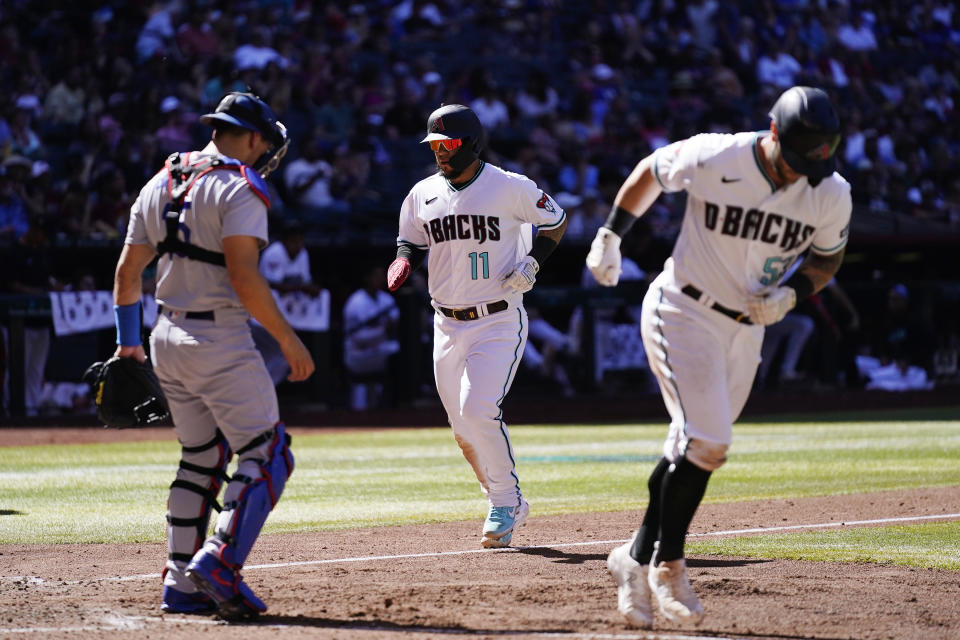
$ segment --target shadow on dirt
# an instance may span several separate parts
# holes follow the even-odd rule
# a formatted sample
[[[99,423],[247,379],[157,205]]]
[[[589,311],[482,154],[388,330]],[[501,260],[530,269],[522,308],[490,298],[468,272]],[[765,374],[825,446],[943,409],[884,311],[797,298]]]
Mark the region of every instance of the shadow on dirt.
[[[608,553],[577,553],[546,547],[541,547],[522,548],[515,548],[517,553],[545,558],[561,564],[582,564],[589,561],[606,560]]]
[[[350,621],[319,617],[266,615],[258,618],[257,620],[236,625],[252,627],[271,625],[281,625],[289,627],[303,627],[369,631],[374,632],[394,632],[400,634],[416,633],[434,635],[461,635],[487,637],[508,636],[529,633],[543,634],[560,633],[569,633],[568,629],[547,629],[539,628],[534,631],[527,629],[475,629],[458,625],[442,626],[431,626],[394,623],[380,620],[360,621]]]
[[[708,568],[731,567],[738,567],[773,562],[768,559],[755,559],[717,558],[687,558],[687,566],[693,568]]]

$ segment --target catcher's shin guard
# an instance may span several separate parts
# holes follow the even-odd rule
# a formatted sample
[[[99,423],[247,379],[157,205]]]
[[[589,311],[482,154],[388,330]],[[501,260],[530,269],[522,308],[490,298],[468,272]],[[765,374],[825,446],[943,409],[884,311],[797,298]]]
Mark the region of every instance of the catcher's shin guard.
[[[233,476],[225,491],[223,510],[218,518],[214,535],[208,542],[215,538],[218,543],[218,557],[227,566],[238,571],[243,565],[270,512],[283,492],[287,480],[294,468],[294,460],[289,448],[290,438],[286,433],[283,423],[278,423],[275,428],[259,437],[238,451],[240,459],[237,471]]]
[[[196,447],[182,447],[181,459],[176,478],[171,485],[167,506],[167,533],[169,553],[163,577],[165,586],[189,593],[193,591],[193,585],[182,576],[184,569],[206,538],[212,509],[221,510],[216,500],[224,481],[229,480],[226,471],[232,455],[229,445],[219,429],[212,440]]]
[[[282,423],[278,423],[274,429],[258,437],[238,451],[240,458],[238,467],[225,492],[223,510],[218,519],[215,534],[207,539],[200,551],[196,553],[184,573],[197,587],[217,603],[219,616],[229,620],[251,619],[268,608],[244,582],[240,571],[270,512],[277,502],[294,467],[293,457],[289,449],[290,440]]]

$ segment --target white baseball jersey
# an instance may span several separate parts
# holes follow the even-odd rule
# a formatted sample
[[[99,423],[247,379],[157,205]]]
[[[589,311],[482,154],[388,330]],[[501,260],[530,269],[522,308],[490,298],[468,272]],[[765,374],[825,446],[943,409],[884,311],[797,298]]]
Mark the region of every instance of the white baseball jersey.
[[[186,195],[179,226],[181,240],[208,250],[223,253],[223,237],[241,235],[257,237],[263,247],[267,241],[267,207],[238,170],[216,169],[200,177]],[[198,311],[229,307],[242,309],[242,305],[234,290],[224,267],[165,253],[158,261],[156,302],[169,308]],[[163,215],[165,204],[171,200],[167,188],[168,173],[164,170],[155,175],[142,189],[131,210],[126,240],[127,244],[148,244],[155,247],[165,239],[167,233]],[[198,156],[191,153],[192,160]]]
[[[399,320],[399,310],[393,297],[385,291],[377,291],[372,294],[362,287],[354,292],[345,302],[343,310],[344,332],[344,361],[348,370],[354,373],[367,373],[381,371],[385,368],[387,357],[399,350],[399,343],[395,340],[391,340],[388,331],[388,325]]]
[[[806,249],[829,256],[845,247],[851,210],[850,185],[836,172],[812,188],[805,177],[778,190],[759,160],[761,131],[732,134],[702,134],[662,147],[654,155],[653,174],[666,191],[686,190],[687,204],[679,237],[662,273],[652,282],[644,299],[641,321],[644,346],[672,420],[664,447],[664,455],[672,462],[685,453],[692,439],[727,446],[732,442],[732,425],[746,404],[760,358],[764,326],[739,322],[711,308],[712,300],[736,312],[746,309],[749,298],[774,288]],[[708,304],[684,293],[685,285],[692,285],[707,294]]]
[[[542,229],[552,229],[562,224],[565,215],[563,210],[529,178],[482,162],[475,177],[467,184],[454,186],[438,173],[419,182],[411,190],[401,207],[398,243],[409,243],[420,249],[429,249],[428,265],[430,294],[436,304],[444,307],[457,308],[506,299],[514,306],[523,296],[506,291],[499,280],[530,251],[534,225]]]
[[[282,241],[276,241],[266,248],[261,255],[259,269],[267,281],[271,283],[305,284],[312,282],[309,255],[304,247],[291,259]]]
[[[665,191],[686,190],[688,197],[683,223],[668,267],[673,269],[678,282],[694,285],[728,308],[745,310],[748,299],[776,287],[789,268],[807,248],[824,255],[834,254],[845,246],[852,207],[849,183],[836,172],[813,188],[804,177],[783,189],[777,189],[760,164],[758,144],[762,132],[744,132],[735,134],[701,134],[663,147],[656,152],[653,172]]]
[[[529,178],[481,162],[474,178],[465,184],[454,186],[438,173],[415,184],[401,207],[398,243],[408,243],[428,250],[429,290],[435,307],[460,308],[507,300],[508,308],[466,321],[438,314],[434,318],[434,372],[438,391],[456,439],[481,484],[482,489],[493,507],[520,505],[522,496],[509,434],[500,408],[516,374],[527,338],[527,316],[522,304],[522,295],[506,289],[501,280],[531,249],[534,225],[542,229],[563,225],[565,212]]]

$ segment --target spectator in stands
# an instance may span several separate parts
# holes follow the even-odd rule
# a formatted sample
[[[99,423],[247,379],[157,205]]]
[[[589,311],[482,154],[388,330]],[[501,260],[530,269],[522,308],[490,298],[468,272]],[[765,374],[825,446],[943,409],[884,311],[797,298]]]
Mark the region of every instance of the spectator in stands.
[[[255,26],[251,31],[249,41],[236,48],[233,56],[235,67],[241,71],[251,69],[262,70],[272,63],[276,64],[281,68],[286,68],[289,62],[273,47],[273,36],[270,28],[265,25]]]
[[[196,58],[207,59],[214,57],[220,52],[220,38],[207,19],[209,15],[198,6],[193,8],[185,13],[187,21],[178,27],[176,33],[176,42],[180,52],[185,58],[190,59]]]
[[[50,128],[59,137],[68,136],[72,130],[80,124],[84,117],[86,101],[90,98],[83,89],[84,73],[83,68],[79,66],[74,66],[69,68],[64,76],[49,92],[44,103],[43,116],[45,126]]]
[[[35,112],[39,102],[35,95],[28,94],[18,98],[16,102],[16,108],[9,124],[9,153],[19,155],[33,159],[42,159],[45,154],[44,145],[40,137],[34,130],[32,124]]]
[[[171,95],[164,98],[160,105],[159,110],[163,118],[163,125],[154,134],[158,152],[164,155],[190,148],[192,143],[191,121],[196,117],[185,112],[180,101],[176,96]]]
[[[397,90],[399,96],[396,102],[385,111],[383,124],[388,138],[394,139],[422,134],[423,123],[424,119],[419,106],[418,94],[410,87],[401,85]]]
[[[475,112],[489,135],[508,123],[510,118],[508,108],[500,96],[500,92],[493,80],[487,80],[483,82],[482,92],[468,105]],[[422,125],[422,116],[420,120]]]
[[[877,41],[872,26],[866,21],[864,11],[854,10],[853,9],[851,19],[838,28],[836,36],[840,44],[852,51],[865,51],[877,49]]]
[[[15,180],[8,163],[4,163],[0,168],[0,242],[7,244],[17,241],[26,234],[29,228],[29,220],[25,204],[19,193],[22,189],[22,183]]]
[[[762,84],[771,85],[780,89],[784,89],[795,85],[796,78],[802,67],[795,57],[783,49],[782,44],[778,39],[772,39],[767,42],[767,50],[761,54],[757,61],[756,76],[758,82]]]
[[[537,120],[543,116],[555,113],[559,102],[559,97],[557,91],[548,80],[546,73],[538,69],[530,72],[523,89],[516,95],[515,106],[521,117],[533,121]]]
[[[284,171],[284,179],[288,196],[288,204],[308,226],[328,229],[335,229],[344,222],[348,207],[346,203],[335,198],[331,190],[333,179],[333,167],[323,156],[323,151],[320,140],[312,136],[304,139],[299,148],[300,156],[289,164]]]
[[[172,52],[176,33],[174,23],[177,5],[173,3],[166,4],[162,3],[156,3],[150,7],[150,15],[142,27],[137,38],[135,48],[137,58],[139,62],[143,62],[155,56],[161,57]]]
[[[100,172],[93,180],[94,190],[88,201],[88,206],[83,219],[83,228],[87,230],[88,234],[105,236],[109,238],[117,238],[122,236],[126,227],[130,207],[133,202],[133,198],[126,190],[125,180],[123,171],[118,167],[109,164],[101,168]]]

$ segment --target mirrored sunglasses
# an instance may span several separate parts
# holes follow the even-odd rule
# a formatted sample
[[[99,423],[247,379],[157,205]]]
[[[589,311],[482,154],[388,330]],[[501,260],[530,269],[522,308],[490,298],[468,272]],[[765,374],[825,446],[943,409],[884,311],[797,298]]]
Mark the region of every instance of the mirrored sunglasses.
[[[452,151],[462,146],[462,139],[442,139],[438,140],[432,140],[428,142],[433,153],[439,151],[441,147],[449,151]]]

